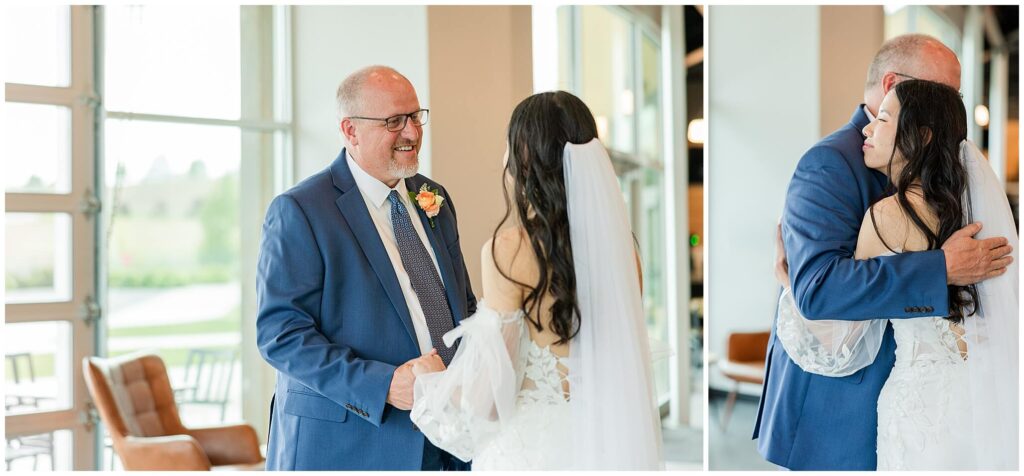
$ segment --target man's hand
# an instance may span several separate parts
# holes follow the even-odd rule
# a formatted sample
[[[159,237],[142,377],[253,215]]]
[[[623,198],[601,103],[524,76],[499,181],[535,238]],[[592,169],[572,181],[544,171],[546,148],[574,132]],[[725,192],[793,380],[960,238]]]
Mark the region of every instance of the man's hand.
[[[412,371],[415,376],[418,376],[427,373],[439,372],[445,370],[446,367],[438,354],[436,349],[432,349],[428,354],[412,361]]]
[[[413,387],[415,380],[415,376],[412,370],[414,362],[418,359],[413,359],[398,367],[393,375],[386,400],[387,403],[401,410],[411,410],[413,401]]]
[[[788,272],[789,271],[787,259],[781,232],[781,223],[777,225],[776,246],[775,269],[775,276],[780,285],[785,288],[790,287],[790,282]]]
[[[972,223],[952,234],[941,247],[945,257],[947,277],[947,284],[961,286],[974,284],[986,279],[1001,275],[1006,272],[1006,268],[1014,259],[1008,254],[1013,250],[1005,237],[997,237],[978,240],[973,238],[982,228],[982,223]]]
[[[444,363],[433,348],[430,353],[411,360],[398,367],[393,375],[386,401],[389,404],[401,410],[411,410],[413,402],[413,388],[416,376],[423,373],[440,371],[445,369]]]

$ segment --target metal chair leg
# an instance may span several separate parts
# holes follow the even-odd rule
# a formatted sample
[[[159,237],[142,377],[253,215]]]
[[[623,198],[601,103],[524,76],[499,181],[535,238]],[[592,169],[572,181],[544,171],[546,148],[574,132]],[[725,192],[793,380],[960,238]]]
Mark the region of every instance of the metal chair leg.
[[[732,390],[728,395],[723,412],[721,423],[723,433],[727,431],[728,424],[738,396],[739,383],[737,382]]]

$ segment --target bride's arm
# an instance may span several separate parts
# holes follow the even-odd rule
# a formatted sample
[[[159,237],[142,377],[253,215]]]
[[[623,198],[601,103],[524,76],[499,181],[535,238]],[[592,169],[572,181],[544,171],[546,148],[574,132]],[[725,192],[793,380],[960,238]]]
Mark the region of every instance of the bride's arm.
[[[483,295],[490,307],[499,312],[513,312],[521,309],[524,296],[524,291],[523,287],[511,280],[509,276],[520,276],[524,274],[522,270],[529,260],[524,258],[523,245],[515,230],[503,230],[497,234],[497,241],[493,238],[485,243],[481,250],[481,268]]]
[[[835,320],[807,320],[798,312],[790,290],[786,289],[780,300],[778,318],[776,324],[776,334],[790,358],[805,371],[825,376],[840,377],[848,375],[872,363],[876,357],[886,325],[885,316],[870,320],[843,321]],[[920,249],[920,238],[912,233],[910,222],[904,215],[894,198],[890,197],[876,203],[863,219],[856,246],[855,259],[864,260],[889,254],[894,250]],[[889,291],[885,289],[879,289],[875,292],[880,295]]]

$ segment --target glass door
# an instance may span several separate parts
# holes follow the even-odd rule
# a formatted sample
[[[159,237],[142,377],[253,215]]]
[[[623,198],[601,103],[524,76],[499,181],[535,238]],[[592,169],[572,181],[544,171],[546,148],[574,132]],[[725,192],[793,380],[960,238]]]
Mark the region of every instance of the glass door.
[[[82,359],[94,354],[95,328],[100,311],[96,298],[94,243],[99,203],[95,195],[94,126],[96,99],[93,76],[93,8],[86,6],[26,6],[6,8],[4,22],[7,68],[4,111],[5,145],[5,322],[4,326],[6,469],[10,471],[92,469],[94,465],[93,439],[94,419],[82,374]]]

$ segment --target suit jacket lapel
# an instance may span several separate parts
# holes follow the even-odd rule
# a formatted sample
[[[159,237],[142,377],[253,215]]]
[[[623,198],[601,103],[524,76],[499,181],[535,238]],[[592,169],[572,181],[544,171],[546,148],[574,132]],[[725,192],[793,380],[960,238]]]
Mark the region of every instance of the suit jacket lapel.
[[[412,340],[418,347],[418,342],[406,301],[392,263],[385,249],[379,234],[370,216],[363,198],[351,175],[343,150],[340,156],[332,166],[332,173],[337,187],[342,190],[342,194],[335,202],[356,238],[357,242],[364,253]]]
[[[441,274],[447,297],[454,321],[457,324],[465,314],[464,299],[459,299],[457,283],[451,257],[441,235],[440,227],[436,224],[432,228],[425,212],[413,203],[420,219],[421,223],[433,249]],[[406,179],[406,184],[409,191],[418,191],[421,185],[417,183],[414,178]],[[439,219],[440,215],[435,218],[435,222]]]

